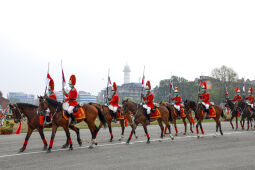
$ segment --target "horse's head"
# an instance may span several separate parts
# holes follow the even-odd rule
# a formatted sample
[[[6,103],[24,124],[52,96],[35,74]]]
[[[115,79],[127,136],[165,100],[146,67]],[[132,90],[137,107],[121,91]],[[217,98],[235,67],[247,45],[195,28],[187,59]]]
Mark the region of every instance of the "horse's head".
[[[240,100],[236,102],[234,106],[235,108],[238,112],[242,112],[242,111],[244,108],[246,103],[242,100]]]
[[[22,117],[22,113],[21,113],[20,109],[17,104],[9,104],[9,106],[11,110],[13,118],[15,123],[17,123],[21,122]]]
[[[47,101],[46,97],[38,96],[39,102],[38,112],[40,113],[44,113],[49,107],[49,105]]]

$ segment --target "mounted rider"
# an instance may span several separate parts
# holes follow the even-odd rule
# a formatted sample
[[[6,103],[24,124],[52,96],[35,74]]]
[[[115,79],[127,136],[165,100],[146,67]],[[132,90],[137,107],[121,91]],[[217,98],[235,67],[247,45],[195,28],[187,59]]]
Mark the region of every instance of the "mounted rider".
[[[212,113],[213,112],[213,108],[212,107],[214,104],[210,102],[210,95],[208,91],[207,93],[207,85],[206,81],[204,81],[202,87],[202,92],[203,93],[199,94],[199,98],[202,100],[202,104],[204,112],[208,114]]]
[[[239,87],[236,87],[236,94],[233,100],[231,101],[236,102],[237,102],[243,99],[242,98],[241,96]]]
[[[246,97],[245,100],[248,100],[248,103],[249,107],[253,110],[251,111],[255,111],[254,108],[254,100],[253,91],[253,87],[250,87],[248,92],[249,94],[250,95]]]
[[[174,91],[175,95],[176,96],[170,99],[171,101],[175,101],[174,107],[178,116],[178,118],[182,117],[180,116],[183,115],[184,111],[183,107],[181,101],[182,103],[182,99],[179,93],[178,87],[176,86]]]
[[[154,109],[154,104],[153,102],[154,98],[154,94],[150,91],[151,89],[151,85],[150,81],[147,81],[146,84],[145,90],[146,96],[144,97],[143,93],[142,96],[143,100],[147,103],[143,105],[143,109],[144,108],[146,109],[147,117],[147,123],[149,126],[150,122],[150,117],[151,109]]]
[[[50,110],[48,109],[44,112],[42,112],[39,118],[40,123],[43,128],[45,124],[44,123],[45,119],[46,120],[46,124],[47,124],[51,123],[50,116]],[[57,98],[54,92],[54,82],[52,78],[51,78],[49,82],[48,89],[48,97],[53,99],[56,100],[57,100]]]
[[[77,91],[75,87],[74,87],[76,83],[76,79],[75,75],[71,75],[70,78],[69,82],[69,86],[71,89],[69,92],[69,94],[66,93],[64,89],[63,90],[64,93],[67,98],[67,99],[64,100],[64,102],[68,102],[69,106],[67,110],[68,113],[71,118],[71,124],[74,125],[77,123],[77,122],[74,115],[73,111],[76,106],[78,106],[78,102],[76,101],[77,99]]]
[[[115,82],[114,81],[112,88],[112,94],[113,92],[112,97],[110,100],[109,110],[110,109],[112,111],[113,115],[113,121],[116,122],[117,120],[117,113],[119,106],[119,97],[117,93],[116,94],[117,88],[117,86]]]

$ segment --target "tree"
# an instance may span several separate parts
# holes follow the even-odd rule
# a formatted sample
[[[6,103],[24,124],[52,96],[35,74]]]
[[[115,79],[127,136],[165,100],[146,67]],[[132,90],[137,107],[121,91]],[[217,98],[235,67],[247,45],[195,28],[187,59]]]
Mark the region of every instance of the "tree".
[[[217,68],[213,69],[211,75],[215,78],[219,80],[229,84],[230,83],[234,82],[238,79],[238,75],[233,69],[228,67],[224,65],[219,68]]]

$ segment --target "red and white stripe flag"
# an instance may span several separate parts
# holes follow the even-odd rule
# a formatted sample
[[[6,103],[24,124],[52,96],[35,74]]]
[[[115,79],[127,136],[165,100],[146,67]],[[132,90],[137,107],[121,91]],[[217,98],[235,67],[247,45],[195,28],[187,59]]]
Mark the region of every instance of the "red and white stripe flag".
[[[142,86],[144,84],[145,76],[143,74],[142,81]]]
[[[112,84],[111,81],[110,76],[108,76],[108,81],[110,85]]]
[[[170,81],[170,89],[174,90],[174,87],[172,79]]]
[[[46,82],[46,86],[48,86],[50,80],[52,79],[49,73],[47,73]]]
[[[63,68],[62,67],[62,84],[64,88],[66,84]]]

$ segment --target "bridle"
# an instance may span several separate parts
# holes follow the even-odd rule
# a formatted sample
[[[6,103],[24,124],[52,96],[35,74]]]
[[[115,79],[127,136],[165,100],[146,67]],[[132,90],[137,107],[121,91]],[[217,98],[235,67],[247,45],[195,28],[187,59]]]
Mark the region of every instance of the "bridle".
[[[21,118],[25,116],[24,115],[20,110],[20,109],[16,103],[14,106],[13,104],[14,108],[12,108],[16,111],[17,110],[20,115],[20,119],[17,120],[20,121],[23,119]],[[15,113],[17,116],[16,112]]]
[[[42,104],[43,110],[39,112],[41,112],[42,113],[46,111],[48,108],[49,110],[49,105],[46,110],[44,107],[44,102],[46,102],[46,99],[41,99],[43,100],[41,104]],[[59,108],[58,104],[57,107],[58,108],[56,108],[54,113],[53,113],[51,117],[51,121],[52,121]]]

